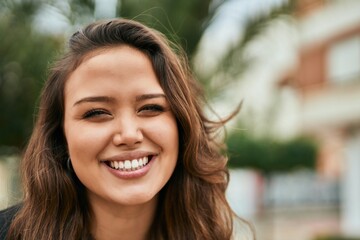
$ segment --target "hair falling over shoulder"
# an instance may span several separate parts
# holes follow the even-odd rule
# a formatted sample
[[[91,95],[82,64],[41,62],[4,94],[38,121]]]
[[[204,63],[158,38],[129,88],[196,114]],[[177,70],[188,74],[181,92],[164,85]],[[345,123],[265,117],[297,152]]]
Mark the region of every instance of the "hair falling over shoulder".
[[[96,50],[123,45],[131,46],[145,53],[151,61],[156,74],[177,120],[179,135],[179,153],[177,165],[171,178],[159,194],[159,201],[155,218],[151,230],[151,239],[157,240],[166,239],[186,240],[193,239],[222,240],[231,239],[233,231],[233,221],[234,215],[225,197],[228,180],[227,159],[222,154],[218,144],[214,142],[213,134],[224,122],[212,122],[205,117],[202,108],[203,102],[202,93],[197,83],[193,78],[186,59],[179,49],[174,49],[162,34],[137,22],[123,19],[113,19],[96,22],[75,33],[70,39],[68,49],[64,56],[54,64],[42,91],[37,121],[22,161],[22,177],[24,192],[23,205],[12,223],[8,236],[8,240],[91,239],[90,224],[92,214],[87,201],[84,187],[73,172],[67,169],[66,162],[68,157],[66,140],[63,131],[64,107],[64,86],[67,79],[87,55]]]

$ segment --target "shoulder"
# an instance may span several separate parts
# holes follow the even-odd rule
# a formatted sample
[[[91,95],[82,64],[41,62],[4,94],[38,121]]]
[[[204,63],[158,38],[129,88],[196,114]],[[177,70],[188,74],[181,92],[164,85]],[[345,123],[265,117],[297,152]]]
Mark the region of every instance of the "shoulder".
[[[5,238],[8,231],[12,221],[16,214],[19,210],[21,206],[20,204],[19,204],[0,211],[0,240],[6,239]]]

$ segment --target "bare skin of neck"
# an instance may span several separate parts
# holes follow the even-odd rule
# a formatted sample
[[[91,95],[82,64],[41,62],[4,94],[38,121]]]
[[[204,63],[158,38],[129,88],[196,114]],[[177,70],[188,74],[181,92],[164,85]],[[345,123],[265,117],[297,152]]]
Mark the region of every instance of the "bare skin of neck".
[[[150,201],[141,205],[121,206],[114,204],[109,204],[109,202],[101,201],[100,199],[92,200],[91,204],[94,218],[91,228],[93,237],[97,240],[145,240],[149,239],[149,233],[152,222],[153,222],[156,209],[157,197],[155,197]]]

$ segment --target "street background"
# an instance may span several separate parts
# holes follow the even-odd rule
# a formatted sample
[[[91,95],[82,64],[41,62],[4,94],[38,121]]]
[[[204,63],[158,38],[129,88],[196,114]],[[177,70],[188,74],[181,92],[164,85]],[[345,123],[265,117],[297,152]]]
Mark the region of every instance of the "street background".
[[[230,179],[227,197],[235,212],[254,226],[258,240],[355,240],[360,238],[360,0],[186,0],[180,1],[156,0],[5,0],[0,3],[0,210],[21,200],[21,191],[18,167],[22,152],[30,135],[37,109],[38,95],[46,76],[48,66],[62,51],[69,36],[82,26],[97,19],[119,17],[133,18],[161,31],[172,41],[181,45],[187,54],[194,73],[205,89],[208,102],[217,115],[209,108],[205,109],[211,118],[226,117],[242,101],[241,112],[226,125],[225,131],[219,135],[226,141],[228,148]]]

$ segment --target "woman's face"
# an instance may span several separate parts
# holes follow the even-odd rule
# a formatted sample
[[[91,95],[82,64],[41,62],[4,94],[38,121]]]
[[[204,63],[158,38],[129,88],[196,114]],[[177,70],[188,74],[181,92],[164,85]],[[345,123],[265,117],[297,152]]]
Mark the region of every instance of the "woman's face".
[[[68,146],[69,155],[76,175],[87,189],[88,195],[91,205],[98,201],[104,201],[108,203],[124,205],[132,205],[146,203],[152,200],[168,181],[174,170],[178,155],[178,132],[176,120],[152,67],[151,62],[145,54],[133,48],[126,46],[120,46],[96,52],[86,58],[70,76],[65,85],[65,107],[64,130]]]

